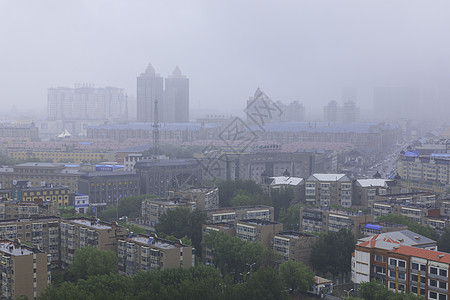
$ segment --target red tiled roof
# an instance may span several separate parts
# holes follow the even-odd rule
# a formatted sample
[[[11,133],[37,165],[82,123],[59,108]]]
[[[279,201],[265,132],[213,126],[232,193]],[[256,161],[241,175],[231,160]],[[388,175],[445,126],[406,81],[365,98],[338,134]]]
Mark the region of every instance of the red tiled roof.
[[[436,251],[425,249],[408,246],[399,246],[398,248],[391,251],[392,252],[409,256],[420,257],[418,258],[423,258],[434,261],[439,262],[450,264],[450,254],[448,253]]]

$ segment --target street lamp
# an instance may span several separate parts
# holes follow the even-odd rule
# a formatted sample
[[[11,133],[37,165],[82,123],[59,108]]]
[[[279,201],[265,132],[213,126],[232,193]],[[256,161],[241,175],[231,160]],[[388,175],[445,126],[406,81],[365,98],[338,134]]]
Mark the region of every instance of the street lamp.
[[[348,291],[344,289],[344,292],[347,292],[347,297],[348,299],[350,294],[354,289],[353,288]]]
[[[252,271],[252,267],[257,263],[255,262],[251,264],[249,263],[245,264],[248,266],[249,266],[250,270],[247,274],[250,274]]]

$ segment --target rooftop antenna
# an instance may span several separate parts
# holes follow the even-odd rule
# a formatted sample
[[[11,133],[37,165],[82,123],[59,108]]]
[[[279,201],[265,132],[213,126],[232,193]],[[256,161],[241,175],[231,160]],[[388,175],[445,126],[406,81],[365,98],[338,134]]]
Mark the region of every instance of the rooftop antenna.
[[[159,150],[159,133],[158,114],[158,101],[159,100],[155,99],[154,104],[154,115],[153,134],[153,158],[156,159],[157,159],[158,154]]]

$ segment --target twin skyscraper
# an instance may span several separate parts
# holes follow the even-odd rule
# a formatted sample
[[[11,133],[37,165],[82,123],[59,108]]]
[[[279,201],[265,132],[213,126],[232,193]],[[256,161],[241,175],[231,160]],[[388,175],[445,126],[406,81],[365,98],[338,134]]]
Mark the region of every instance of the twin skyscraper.
[[[155,70],[150,63],[144,72],[137,79],[137,122],[154,122],[155,114],[155,101],[158,100],[158,122],[165,123],[185,123],[189,122],[189,79],[182,75],[181,71],[177,65],[170,77],[164,79],[158,74],[156,74]]]

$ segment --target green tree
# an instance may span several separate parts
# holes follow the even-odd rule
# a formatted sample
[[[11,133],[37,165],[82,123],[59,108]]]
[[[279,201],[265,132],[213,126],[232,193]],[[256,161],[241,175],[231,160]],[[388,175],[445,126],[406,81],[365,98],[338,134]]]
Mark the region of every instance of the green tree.
[[[259,243],[254,243],[243,241],[237,237],[232,237],[222,232],[212,231],[205,235],[204,242],[205,246],[212,250],[213,264],[220,269],[223,275],[232,274],[235,280],[239,280],[241,275],[256,269],[262,264],[263,255],[264,251],[263,246]]]
[[[180,239],[186,236],[192,241],[192,246],[196,249],[198,253],[201,253],[202,229],[201,231],[202,224],[206,222],[206,214],[200,210],[191,211],[185,208],[176,207],[175,209],[166,211],[163,215],[159,217],[159,223],[155,227],[156,232],[176,237],[176,238]]]
[[[355,239],[351,231],[342,228],[339,232],[328,232],[320,236],[318,240],[313,246],[310,259],[312,265],[315,270],[325,275],[330,272],[334,276],[347,273],[351,270],[351,259],[355,246]]]
[[[396,293],[386,288],[385,284],[379,281],[374,281],[368,282],[361,283],[359,290],[360,297],[366,300],[407,300],[424,299],[424,297],[415,295],[416,294],[402,292]]]
[[[142,201],[145,199],[154,198],[157,196],[150,195],[146,195],[145,193],[145,195],[126,197],[120,199],[119,202],[119,217],[128,216],[126,217],[133,218],[140,217],[142,212]]]
[[[300,214],[300,209],[302,205],[302,204],[299,203],[294,205],[290,206],[286,209],[281,209],[279,215],[278,222],[282,223],[283,225],[283,229],[286,230],[299,230]]]
[[[447,227],[440,237],[438,241],[438,247],[439,251],[446,252],[450,252],[450,229],[448,228]]]
[[[294,292],[298,291],[299,292],[307,292],[314,281],[314,275],[312,271],[305,265],[301,262],[293,261],[289,261],[282,264],[279,269],[280,277],[285,287],[290,290]]]
[[[99,218],[104,221],[109,222],[116,220],[117,220],[118,213],[118,209],[117,206],[111,206],[106,209],[100,210],[97,215],[98,217]]]
[[[219,207],[228,207],[232,206],[231,199],[237,195],[241,191],[245,192],[248,195],[265,197],[269,197],[264,194],[260,186],[253,181],[249,180],[244,181],[240,180],[233,181],[229,180],[218,183],[219,193]]]
[[[108,274],[117,272],[117,257],[113,251],[104,250],[100,250],[94,247],[83,247],[76,250],[74,258],[73,263],[69,268],[69,278],[75,281],[81,279],[86,279],[89,277],[87,276]]]
[[[410,218],[406,216],[394,214],[390,214],[386,215],[377,217],[377,221],[390,223],[397,224],[401,224],[407,226],[409,230],[429,238],[437,241],[439,239],[439,235],[438,234],[434,229],[429,226],[424,226],[418,223]]]

